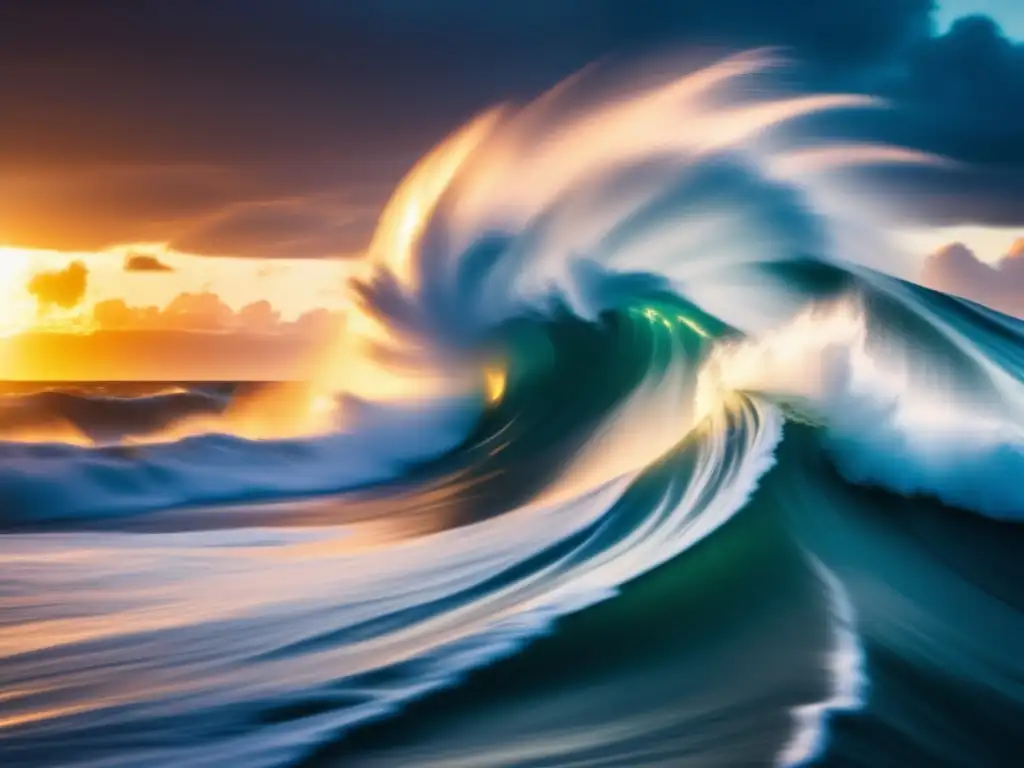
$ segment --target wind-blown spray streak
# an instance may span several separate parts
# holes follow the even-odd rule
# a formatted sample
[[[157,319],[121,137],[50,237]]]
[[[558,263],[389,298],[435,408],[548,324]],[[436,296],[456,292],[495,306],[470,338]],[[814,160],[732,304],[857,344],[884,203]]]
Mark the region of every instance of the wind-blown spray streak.
[[[683,78],[651,84],[594,104],[583,77],[524,107],[495,109],[458,132],[414,167],[381,217],[337,351],[274,419],[260,420],[278,395],[241,401],[229,391],[161,394],[135,406],[179,409],[147,430],[120,425],[75,423],[90,439],[83,445],[4,443],[0,482],[0,683],[0,757],[18,765],[85,764],[604,765],[931,764],[955,755],[958,765],[991,765],[1020,748],[1022,609],[1019,524],[1024,501],[1013,479],[1022,463],[1021,324],[873,271],[887,248],[879,222],[842,201],[842,166],[934,160],[889,148],[823,146],[799,130],[799,118],[823,110],[871,108],[859,96],[765,97],[772,60],[761,52],[734,57]]]

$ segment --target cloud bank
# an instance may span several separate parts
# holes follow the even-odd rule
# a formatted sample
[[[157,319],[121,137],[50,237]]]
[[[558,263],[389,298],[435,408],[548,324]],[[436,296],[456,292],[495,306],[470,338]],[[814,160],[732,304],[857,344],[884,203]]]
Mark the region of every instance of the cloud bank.
[[[121,298],[99,301],[93,308],[91,318],[95,329],[103,331],[144,331],[168,330],[213,333],[225,333],[229,332],[270,335],[291,334],[324,338],[334,330],[337,318],[336,314],[322,308],[310,310],[292,322],[283,320],[280,313],[264,300],[250,303],[236,312],[217,295],[210,292],[186,293],[178,294],[166,307],[131,305]]]
[[[981,261],[971,250],[961,243],[947,245],[927,258],[923,266],[921,280],[927,286],[983,304],[1006,314],[1024,318],[1024,238],[1016,241],[1007,253],[991,264]]]

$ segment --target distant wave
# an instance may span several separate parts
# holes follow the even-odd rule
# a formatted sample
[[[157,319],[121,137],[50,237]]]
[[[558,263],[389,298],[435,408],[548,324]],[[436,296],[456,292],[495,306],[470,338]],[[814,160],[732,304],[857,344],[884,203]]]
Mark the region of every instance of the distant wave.
[[[194,415],[219,413],[227,404],[227,395],[200,390],[192,391],[176,388],[169,391],[138,397],[116,396],[58,390],[49,390],[24,394],[9,394],[0,399],[0,438],[9,441],[40,441],[63,430],[68,434],[78,434],[82,440],[100,444],[118,442],[133,435],[156,432],[177,420]]]

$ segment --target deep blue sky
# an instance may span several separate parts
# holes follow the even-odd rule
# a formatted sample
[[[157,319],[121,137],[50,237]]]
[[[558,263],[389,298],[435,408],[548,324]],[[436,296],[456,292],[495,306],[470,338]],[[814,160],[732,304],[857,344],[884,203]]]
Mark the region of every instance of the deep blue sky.
[[[1019,0],[940,0],[937,16],[940,25],[944,29],[957,18],[969,14],[975,13],[986,14],[997,20],[1007,35],[1019,40],[1024,39],[1024,3]]]

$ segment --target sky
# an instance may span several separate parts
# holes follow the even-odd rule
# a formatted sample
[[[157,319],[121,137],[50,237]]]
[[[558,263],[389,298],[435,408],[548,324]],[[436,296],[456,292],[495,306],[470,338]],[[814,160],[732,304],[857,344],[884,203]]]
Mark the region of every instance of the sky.
[[[941,30],[945,31],[957,18],[970,14],[983,14],[995,19],[1007,35],[1018,40],[1024,39],[1024,4],[1011,0],[939,0],[936,14],[937,22]]]
[[[727,51],[759,45],[782,45],[801,63],[795,87],[871,93],[890,101],[894,108],[825,125],[829,135],[884,142],[937,153],[962,162],[948,170],[878,169],[871,181],[904,201],[898,235],[936,285],[1009,307],[1005,294],[988,295],[1024,229],[1024,50],[1024,4],[1016,0],[526,0],[139,0],[34,0],[0,7],[0,337],[26,331],[82,334],[107,332],[93,310],[101,302],[120,299],[147,323],[177,300],[218,317],[217,333],[240,333],[255,316],[264,336],[285,334],[302,314],[344,305],[344,278],[364,251],[386,196],[417,157],[467,119],[495,103],[532,97],[594,60],[616,62],[667,51]],[[952,243],[961,243],[984,277],[968,281],[947,263]],[[64,303],[47,300],[28,284],[41,272],[35,288],[72,288]],[[269,301],[274,324],[254,309],[240,320],[244,306]],[[175,314],[187,331],[203,324],[184,311]]]

